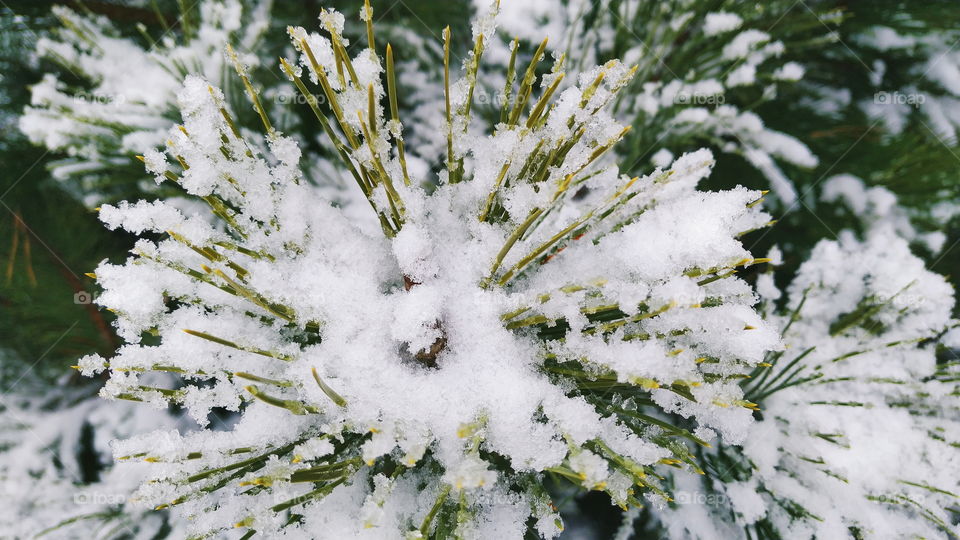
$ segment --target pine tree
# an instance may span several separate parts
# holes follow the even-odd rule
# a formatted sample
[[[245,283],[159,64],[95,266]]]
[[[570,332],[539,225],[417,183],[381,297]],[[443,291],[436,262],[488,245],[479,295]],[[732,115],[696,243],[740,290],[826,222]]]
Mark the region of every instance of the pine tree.
[[[937,276],[955,262],[957,80],[956,11],[949,3],[732,2],[617,0],[504,4],[498,32],[488,3],[453,2],[383,8],[351,3],[346,17],[320,6],[234,0],[197,2],[75,3],[48,14],[42,5],[5,12],[3,130],[22,129],[54,157],[12,133],[0,146],[7,162],[25,164],[0,197],[7,211],[2,356],[10,382],[0,415],[0,482],[31,488],[8,501],[0,523],[15,535],[67,535],[93,530],[105,538],[205,535],[403,538],[551,538],[567,526],[602,537],[738,538],[956,536],[958,325],[950,280]],[[81,354],[78,369],[93,380],[59,374]],[[300,28],[320,12],[321,34]]]
[[[642,179],[620,176],[615,167],[590,168],[626,131],[603,111],[636,72],[614,60],[579,76],[579,85],[552,95],[563,66],[557,62],[536,98],[531,74],[515,83],[519,101],[501,104],[502,123],[485,135],[469,128],[481,57],[493,28],[493,12],[474,24],[475,45],[458,82],[445,76],[447,165],[431,188],[406,168],[402,126],[397,119],[392,48],[378,49],[368,7],[368,48],[350,57],[342,43],[343,16],[328,10],[320,18],[329,38],[297,28],[289,31],[300,56],[281,65],[302,93],[374,212],[366,222],[351,222],[302,181],[299,149],[262,116],[268,156],[235,129],[223,94],[203,79],[189,78],[179,98],[185,123],[171,131],[168,149],[143,156],[149,171],[202,199],[227,228],[223,232],[162,202],[103,206],[101,220],[132,232],[167,233],[160,242],[140,241],[126,265],[100,265],[101,304],[118,313],[119,332],[130,344],[109,360],[91,355],[79,363],[84,374],[110,371],[105,398],[185,405],[202,426],[214,406],[242,412],[233,431],[146,435],[117,446],[120,457],[156,462],[156,480],[139,495],[192,516],[199,535],[236,526],[267,535],[290,526],[315,535],[393,537],[521,537],[529,531],[551,538],[562,529],[542,483],[546,474],[604,493],[623,507],[670,498],[657,479],[658,467],[698,468],[683,438],[699,441],[715,429],[736,441],[751,413],[736,381],[779,341],[747,304],[751,296],[731,270],[759,263],[734,238],[770,219],[757,206],[759,192],[698,193],[694,188],[713,163],[708,151],[694,152]],[[699,225],[683,226],[682,215],[709,207],[710,238]],[[179,373],[185,384],[172,388],[148,384],[150,372]],[[656,249],[631,253],[626,247],[653,230]],[[453,390],[461,403],[449,410],[436,410],[436,401]],[[696,420],[689,430],[657,417],[662,412]],[[323,106],[312,96],[310,83],[322,89]],[[646,360],[637,364],[623,361],[627,351]],[[728,329],[724,335],[705,331],[718,323]],[[143,332],[160,337],[141,344]],[[535,73],[537,54],[525,71]],[[598,269],[590,260],[611,261]]]

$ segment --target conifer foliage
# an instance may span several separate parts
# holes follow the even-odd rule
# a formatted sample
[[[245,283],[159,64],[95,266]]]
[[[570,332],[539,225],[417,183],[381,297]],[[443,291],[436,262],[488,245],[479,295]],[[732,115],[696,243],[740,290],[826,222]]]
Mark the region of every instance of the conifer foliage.
[[[588,489],[603,490],[622,507],[671,498],[656,473],[662,467],[698,468],[687,444],[715,430],[741,440],[753,407],[737,384],[780,340],[749,306],[753,295],[732,269],[757,263],[736,239],[770,220],[757,204],[762,194],[742,189],[713,193],[694,190],[713,164],[709,151],[695,152],[645,178],[622,177],[615,167],[589,168],[627,131],[604,111],[635,71],[615,61],[577,75],[577,84],[555,92],[566,73],[558,62],[533,96],[538,52],[523,73],[492,132],[471,130],[472,92],[496,10],[474,24],[474,47],[460,79],[446,66],[446,166],[436,184],[406,170],[389,44],[381,61],[368,7],[368,47],[350,58],[344,45],[342,14],[327,10],[320,16],[324,34],[289,30],[299,57],[280,64],[303,95],[372,209],[368,223],[353,223],[302,181],[297,144],[277,132],[262,112],[266,156],[236,130],[220,91],[198,77],[188,78],[179,98],[184,122],[171,131],[165,152],[145,155],[147,169],[206,202],[223,229],[158,202],[104,206],[99,213],[109,227],[164,235],[160,241],[141,240],[125,265],[102,264],[96,271],[103,306],[118,314],[118,331],[128,343],[109,361],[92,355],[79,363],[86,374],[110,371],[104,397],[184,405],[203,426],[212,407],[236,411],[241,415],[231,432],[157,433],[119,444],[119,457],[157,462],[155,480],[139,493],[149,504],[183,506],[203,532],[237,526],[264,533],[288,527],[330,531],[331,536],[520,537],[530,527],[549,538],[563,528],[542,485],[544,474],[558,475]],[[153,387],[147,380],[157,371],[179,373],[185,385],[175,388]],[[665,413],[688,419],[699,435],[657,417]],[[240,63],[236,66],[258,112],[263,109]],[[706,222],[686,223],[679,216],[703,211]],[[308,85],[327,99],[322,107]]]
[[[572,537],[743,539],[957,537],[960,518],[960,397],[956,308],[951,280],[930,270],[953,249],[935,223],[958,214],[949,167],[938,161],[922,179],[940,199],[901,204],[893,190],[870,183],[901,171],[891,166],[864,176],[864,165],[799,128],[838,117],[881,115],[890,135],[864,144],[885,150],[926,121],[947,154],[954,143],[956,58],[949,37],[922,9],[885,29],[885,7],[846,34],[834,33],[851,19],[850,7],[834,2],[733,2],[625,0],[475,3],[472,19],[435,7],[452,25],[421,35],[382,15],[395,8],[356,2],[359,18],[320,6],[305,18],[269,1],[203,0],[170,16],[163,1],[150,6],[164,34],[140,24],[139,35],[80,4],[52,9],[61,27],[35,42],[41,73],[20,116],[1,119],[58,156],[46,164],[53,181],[95,212],[113,245],[128,240],[126,254],[102,260],[88,276],[97,289],[91,306],[103,342],[67,360],[78,372],[43,390],[6,390],[0,413],[0,483],[11,488],[0,526],[17,536],[97,534],[102,538],[546,539]],[[857,51],[878,56],[871,90],[887,84],[920,95],[901,75],[934,72],[933,110],[887,109],[817,72]],[[842,231],[832,215],[808,224],[790,210],[819,201],[850,208]],[[17,352],[12,341],[0,348],[4,363]],[[781,108],[780,94],[807,95]],[[18,227],[13,240],[42,238]],[[819,154],[840,158],[824,172]],[[833,237],[810,242],[825,227]]]

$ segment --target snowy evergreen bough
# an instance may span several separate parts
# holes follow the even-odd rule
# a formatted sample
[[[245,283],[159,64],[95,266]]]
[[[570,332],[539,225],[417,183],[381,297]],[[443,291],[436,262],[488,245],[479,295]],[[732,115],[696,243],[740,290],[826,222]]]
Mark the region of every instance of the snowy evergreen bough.
[[[843,10],[812,2],[813,8],[790,1],[748,2],[704,2],[689,0],[565,0],[556,2],[514,2],[504,6],[508,13],[502,36],[520,43],[539,40],[541,28],[550,34],[549,51],[565,55],[578,67],[616,57],[638,65],[638,75],[612,105],[616,117],[635,126],[618,152],[626,172],[644,172],[669,165],[676,155],[707,145],[725,153],[739,155],[766,178],[777,201],[789,206],[796,201],[798,191],[783,169],[784,164],[800,171],[817,167],[818,159],[801,140],[769,127],[755,109],[776,98],[780,87],[803,79],[805,66],[788,58],[804,49],[830,46],[836,41],[832,30],[843,18]],[[506,57],[516,45],[503,43],[498,57]],[[485,0],[475,0],[474,5],[483,5]]]
[[[703,483],[678,475],[678,488],[709,495],[712,505],[675,505],[663,517],[671,537],[716,538],[857,538],[954,537],[958,512],[960,419],[957,363],[944,358],[944,347],[956,347],[953,290],[943,277],[925,270],[923,261],[912,254],[904,240],[879,229],[861,241],[845,230],[837,241],[821,241],[788,288],[784,308],[764,318],[781,330],[786,349],[770,353],[769,368],[756,370],[744,384],[746,396],[761,407],[741,449],[724,445],[704,452],[707,474]],[[765,311],[783,294],[773,285],[772,274],[764,274],[758,284]]]
[[[0,422],[0,480],[5,487],[0,493],[3,511],[0,515],[0,528],[5,536],[12,538],[118,538],[127,535],[141,537],[184,536],[184,527],[169,520],[167,514],[137,505],[132,497],[148,465],[143,463],[121,470],[112,466],[111,441],[162,427],[170,429],[178,425],[172,415],[133,404],[120,404],[90,398],[91,385],[67,388],[61,387],[51,393],[34,381],[22,381],[21,391],[4,393]]]
[[[232,96],[242,99],[242,87],[236,84],[230,63],[222,53],[224,44],[231,43],[240,51],[256,50],[269,24],[270,1],[217,0],[200,2],[196,13],[184,8],[177,22],[178,32],[173,31],[162,14],[156,12],[165,32],[158,37],[149,35],[145,26],[137,25],[143,41],[123,36],[118,26],[106,17],[72,10],[61,5],[51,8],[62,26],[38,41],[35,55],[60,67],[62,74],[45,73],[42,80],[31,87],[31,103],[20,118],[20,128],[32,141],[65,156],[49,165],[52,175],[63,181],[66,188],[93,207],[101,202],[153,192],[157,189],[134,163],[133,157],[163,144],[168,129],[180,119],[175,98],[185,76],[192,74],[201,75],[229,90]],[[255,66],[261,62],[255,55],[244,55],[243,62]]]
[[[376,42],[369,5],[360,13],[368,25],[367,48],[351,56],[342,32],[344,18],[334,10],[321,13],[322,34],[289,29],[297,55],[280,65],[302,94],[370,209],[368,220],[349,218],[304,181],[297,143],[275,130],[241,64],[236,66],[264,125],[260,141],[238,131],[222,92],[201,77],[188,77],[178,99],[184,122],[170,131],[164,152],[148,151],[143,158],[150,172],[205,202],[219,223],[158,201],[104,205],[99,212],[105,224],[143,236],[127,263],[99,265],[100,305],[115,312],[124,344],[113,358],[85,357],[78,366],[86,375],[109,371],[104,397],[183,406],[204,427],[212,410],[235,411],[236,421],[229,430],[161,431],[115,443],[116,458],[151,462],[151,480],[138,490],[140,501],[187,515],[197,536],[240,528],[245,536],[279,534],[315,538],[520,538],[529,533],[553,539],[563,527],[544,486],[547,476],[606,493],[623,508],[671,501],[666,472],[703,473],[694,450],[718,438],[737,445],[747,437],[756,405],[747,399],[739,382],[782,346],[776,331],[752,307],[757,297],[735,271],[766,260],[753,258],[737,238],[771,221],[758,205],[763,193],[739,188],[719,193],[695,190],[714,162],[708,151],[693,152],[645,177],[629,178],[600,159],[627,131],[607,110],[637,71],[614,60],[581,73],[566,74],[562,58],[535,84],[543,47],[506,78],[513,99],[502,102],[497,124],[481,130],[471,120],[481,57],[494,31],[495,8],[473,24],[474,45],[459,79],[449,61],[450,31],[445,31],[444,128],[445,166],[436,178],[416,175],[406,164],[391,46]],[[557,91],[564,77],[576,83]],[[163,385],[173,373],[181,383]]]
[[[931,2],[911,5],[909,11],[894,3],[883,3],[858,12],[841,27],[843,41],[848,47],[825,53],[817,65],[822,72],[812,81],[805,81],[799,94],[802,107],[816,116],[812,123],[861,126],[846,134],[847,141],[836,135],[820,142],[820,148],[835,146],[844,156],[832,150],[823,156],[825,162],[837,162],[836,170],[844,173],[826,180],[819,191],[824,202],[842,201],[847,208],[838,210],[840,215],[852,214],[869,228],[879,224],[895,227],[897,234],[933,256],[928,259],[946,270],[957,264],[953,255],[942,252],[956,240],[956,218],[960,213],[956,178],[957,126],[960,119],[960,59],[954,47],[960,36],[956,30],[957,13],[949,3]],[[838,80],[833,71],[841,70],[843,65],[854,65],[849,77]],[[861,136],[868,140],[850,147],[851,142]]]

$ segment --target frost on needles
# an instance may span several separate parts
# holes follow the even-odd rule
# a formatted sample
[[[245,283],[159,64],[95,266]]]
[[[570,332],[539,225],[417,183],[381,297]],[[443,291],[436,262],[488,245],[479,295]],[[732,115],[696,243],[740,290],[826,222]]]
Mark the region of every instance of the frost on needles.
[[[178,21],[179,33],[165,32],[155,40],[142,25],[137,25],[143,39],[125,37],[118,26],[106,17],[94,15],[85,8],[79,13],[63,6],[52,6],[52,13],[63,25],[37,40],[36,58],[49,61],[64,70],[60,76],[48,72],[31,88],[31,102],[19,119],[19,127],[32,141],[65,156],[48,165],[52,175],[91,207],[123,197],[154,193],[157,189],[130,157],[162,145],[169,127],[179,119],[176,96],[187,74],[200,74],[231,90],[237,85],[229,73],[230,64],[222,53],[223,43],[232,42],[241,50],[257,49],[268,26],[270,1],[217,0],[198,2],[196,12]],[[255,67],[271,61],[251,54],[243,60]]]
[[[278,133],[263,113],[266,146],[239,133],[220,91],[199,77],[189,77],[178,98],[184,122],[170,131],[167,149],[143,156],[149,171],[207,203],[220,222],[184,213],[162,201],[103,206],[100,216],[108,226],[143,235],[125,265],[100,264],[101,305],[118,313],[117,331],[127,342],[111,360],[88,356],[79,364],[87,375],[109,370],[105,397],[184,406],[203,427],[214,407],[241,413],[229,431],[159,432],[115,443],[116,457],[152,462],[153,477],[137,493],[141,501],[188,514],[198,535],[238,527],[257,533],[330,538],[521,538],[529,528],[550,539],[563,529],[542,482],[548,474],[606,494],[620,506],[663,505],[672,496],[661,480],[664,468],[701,472],[690,448],[716,438],[741,443],[751,426],[753,406],[737,383],[781,345],[776,331],[751,308],[757,297],[734,269],[757,263],[736,238],[769,222],[755,191],[698,192],[696,186],[714,164],[708,151],[693,152],[646,177],[632,179],[597,161],[626,132],[604,109],[634,73],[616,60],[580,74],[566,74],[561,59],[535,84],[542,47],[508,80],[514,99],[505,101],[493,129],[479,130],[471,106],[481,54],[494,29],[494,11],[474,23],[474,46],[457,81],[448,66],[444,93],[446,165],[437,178],[415,176],[405,163],[390,46],[380,58],[367,6],[368,48],[349,57],[340,13],[322,12],[323,34],[289,30],[298,57],[282,61],[282,68],[301,91],[364,197],[372,220],[349,219],[301,179],[298,144]],[[236,66],[258,112],[264,113],[242,63]],[[181,378],[172,388],[158,385],[158,372]],[[562,78],[577,79],[560,92]]]
[[[612,104],[617,118],[626,118],[635,128],[616,151],[626,172],[648,171],[654,166],[664,166],[684,150],[707,145],[724,154],[737,154],[766,178],[776,201],[788,207],[797,202],[798,191],[789,175],[791,169],[813,169],[819,160],[801,140],[769,126],[758,105],[775,99],[781,89],[804,78],[805,67],[787,58],[805,46],[821,46],[837,40],[830,28],[841,20],[840,10],[817,3],[803,9],[791,0],[767,0],[763,2],[705,2],[693,0],[561,0],[549,1],[527,0],[504,3],[503,26],[491,46],[497,59],[509,58],[509,48],[549,36],[548,51],[565,54],[577,65],[590,65],[599,59],[616,58],[638,66],[638,75]],[[474,7],[482,11],[489,1],[473,0]],[[489,79],[502,77],[493,71]]]
[[[713,504],[672,505],[661,515],[670,536],[709,539],[749,537],[796,538],[950,538],[955,534],[960,465],[956,362],[944,362],[937,354],[938,345],[957,346],[956,321],[951,319],[955,293],[944,278],[925,269],[923,261],[911,253],[906,241],[882,227],[861,240],[844,230],[836,241],[821,241],[783,294],[773,283],[772,274],[761,275],[758,286],[764,318],[782,332],[785,348],[769,354],[766,368],[756,370],[744,384],[747,397],[760,405],[757,415],[741,448],[721,444],[701,452],[707,476],[675,475],[678,490],[709,495]],[[783,295],[783,308],[774,307]]]

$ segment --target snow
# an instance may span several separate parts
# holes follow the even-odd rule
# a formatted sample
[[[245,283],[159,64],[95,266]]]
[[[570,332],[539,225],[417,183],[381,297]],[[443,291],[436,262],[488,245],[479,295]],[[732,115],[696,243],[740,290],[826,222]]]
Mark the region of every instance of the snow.
[[[147,164],[155,172],[174,155],[188,165],[176,180],[191,194],[221,201],[233,209],[223,232],[160,202],[105,206],[100,213],[106,224],[137,234],[171,232],[160,241],[142,240],[125,265],[101,264],[96,277],[105,290],[98,301],[118,314],[118,330],[127,342],[109,362],[110,380],[102,395],[115,398],[129,393],[157,406],[169,401],[184,406],[203,428],[213,407],[243,412],[232,432],[200,431],[164,449],[165,433],[125,442],[118,451],[163,456],[180,447],[205,448],[199,463],[162,460],[140,495],[148,504],[164,504],[201,486],[180,485],[185,476],[230,460],[217,454],[243,442],[262,451],[296,444],[297,461],[282,453],[244,481],[268,478],[274,492],[240,497],[237,483],[184,503],[198,533],[240,521],[265,532],[282,525],[262,501],[303,492],[291,475],[310,463],[357,458],[344,485],[323,499],[321,516],[300,526],[336,537],[353,537],[372,519],[386,537],[403,533],[397,525],[426,512],[437,497],[418,497],[406,480],[368,492],[359,478],[377,478],[376,466],[396,457],[437,494],[448,488],[471,505],[477,531],[519,531],[530,512],[515,504],[486,503],[488,496],[518,487],[516,475],[565,466],[581,477],[584,487],[606,490],[615,500],[626,501],[632,476],[614,468],[608,451],[648,468],[673,453],[615,416],[606,418],[597,404],[574,395],[546,369],[547,358],[583,364],[588,373],[611,372],[616,379],[646,391],[658,406],[711,428],[734,443],[742,440],[752,420],[738,385],[712,375],[747,371],[780,345],[777,335],[751,308],[756,298],[736,276],[703,286],[699,279],[753,260],[737,236],[767,223],[771,217],[752,204],[761,193],[741,188],[715,194],[695,189],[714,164],[706,149],[664,161],[671,168],[632,180],[605,164],[587,176],[596,147],[615,143],[624,128],[604,110],[633,72],[613,61],[578,75],[579,84],[560,91],[542,126],[531,129],[501,124],[492,135],[468,131],[456,141],[467,164],[464,182],[440,181],[431,194],[420,187],[423,179],[404,184],[382,106],[368,112],[364,88],[382,72],[377,60],[364,50],[353,60],[358,80],[333,91],[345,116],[373,117],[376,130],[347,121],[351,135],[377,151],[355,151],[349,166],[385,172],[369,197],[375,211],[396,223],[380,232],[355,222],[301,180],[297,142],[272,132],[263,145],[237,138],[221,115],[224,94],[201,77],[189,76],[178,96],[184,124],[168,133],[167,159],[151,153]],[[188,380],[208,382],[166,396],[143,382],[157,364],[177,369]],[[537,147],[561,145],[577,134],[567,154],[534,179],[523,165]],[[586,315],[597,306],[613,302],[633,318],[604,331]],[[543,342],[525,322],[532,316],[569,325],[564,341]],[[328,48],[324,37],[292,28],[301,53]],[[578,205],[569,201],[575,190],[560,187],[581,177],[592,195]],[[502,201],[503,219],[478,219],[495,187],[494,202]],[[535,256],[553,237],[563,240],[546,265]],[[337,40],[343,17],[326,11],[321,19]],[[514,474],[487,461],[480,449],[506,458]],[[690,387],[696,402],[662,388],[677,384]],[[520,487],[519,500],[540,501],[543,495]],[[627,342],[626,331],[665,337]],[[517,237],[532,212],[544,218]],[[83,360],[87,373],[103,367],[101,359]],[[251,380],[258,394],[276,396],[272,405],[251,395]],[[159,336],[158,342],[140,343],[143,331]],[[359,440],[345,447],[329,446],[328,440]],[[223,504],[215,513],[204,510],[214,497]],[[301,57],[300,63],[319,80],[321,73]],[[335,67],[322,65],[323,75],[336,80]],[[583,90],[604,75],[588,100]],[[697,362],[704,355],[716,358],[716,365]],[[586,229],[575,239],[562,230]],[[231,505],[221,498],[231,493],[239,500]],[[314,326],[322,340],[308,338]]]
[[[795,62],[788,62],[775,71],[773,77],[778,80],[789,81],[797,81],[803,78],[805,71],[802,65]]]
[[[453,119],[445,120],[440,87],[414,91],[412,121],[402,125],[385,108],[384,68],[376,51],[349,46],[343,14],[325,9],[318,18],[324,34],[290,27],[292,74],[333,107],[334,138],[348,150],[342,162],[319,157],[297,135],[233,128],[220,44],[230,34],[249,44],[268,27],[261,2],[248,25],[246,3],[205,1],[196,41],[149,52],[112,34],[108,23],[56,8],[61,16],[90,28],[105,50],[89,48],[81,38],[41,39],[39,54],[76,64],[106,99],[76,102],[64,83],[50,74],[37,84],[20,126],[34,141],[75,154],[53,174],[63,178],[98,171],[98,162],[141,153],[145,168],[164,188],[175,182],[190,198],[100,204],[97,214],[106,227],[140,237],[127,260],[99,264],[97,305],[114,312],[122,344],[110,359],[94,353],[76,362],[82,375],[108,378],[99,395],[110,401],[142,400],[137,413],[91,401],[52,415],[32,406],[19,409],[41,433],[39,447],[21,439],[3,447],[0,476],[41,491],[65,490],[70,482],[36,450],[61,443],[50,424],[87,422],[110,427],[115,465],[100,485],[122,499],[124,516],[168,505],[176,536],[225,536],[252,529],[269,538],[425,539],[444,520],[459,538],[523,538],[531,526],[544,538],[558,538],[563,524],[544,486],[548,477],[564,478],[625,508],[643,501],[672,538],[739,538],[758,521],[780,536],[831,538],[866,532],[888,537],[942,536],[938,523],[951,523],[958,485],[956,367],[938,360],[936,346],[960,344],[952,287],[910,251],[913,246],[940,252],[947,235],[919,230],[893,192],[844,173],[827,178],[806,204],[853,215],[862,227],[819,242],[784,290],[775,268],[795,260],[794,246],[772,247],[765,260],[756,260],[741,236],[772,223],[756,189],[704,190],[700,185],[714,168],[714,151],[689,146],[702,143],[739,155],[765,176],[778,203],[792,207],[800,198],[782,163],[812,170],[820,161],[799,139],[768,128],[762,116],[732,101],[739,87],[753,87],[768,100],[781,84],[803,79],[804,65],[782,61],[786,45],[741,13],[678,11],[652,23],[653,47],[626,50],[627,59],[584,68],[612,47],[612,22],[630,11],[600,10],[597,31],[580,26],[586,2],[504,2],[503,12],[481,0],[471,29],[495,65],[505,64],[511,49],[496,29],[520,36],[521,58],[546,32],[554,68],[531,84],[531,104],[570,67],[539,122],[488,122],[466,112],[468,95],[502,92],[504,77],[486,70],[456,78],[449,89]],[[880,27],[862,40],[879,50],[922,48],[930,78],[947,91],[918,107],[859,103],[897,132],[912,113],[927,114],[936,133],[951,141],[960,122],[960,58],[942,40],[912,38]],[[634,73],[648,73],[681,31],[691,43],[708,43],[713,58],[700,69],[633,82]],[[630,123],[656,137],[649,162],[630,164],[620,157]],[[68,505],[32,496],[6,502],[18,512],[58,517]],[[436,76],[412,60],[398,64],[402,84],[427,87]],[[76,114],[118,119],[134,128],[117,142],[103,126],[77,121]],[[850,92],[818,87],[815,102],[838,112],[850,104]],[[948,200],[933,209],[936,219],[953,219],[960,206]],[[201,64],[184,78],[166,70],[174,60]],[[143,64],[143,78],[117,70],[121,58]],[[256,54],[239,55],[238,73],[260,65]],[[33,534],[37,519],[10,525],[15,534]],[[624,538],[638,511],[629,509],[616,537]],[[345,73],[334,51],[343,44],[353,73]],[[875,64],[871,84],[883,84],[887,65]],[[719,463],[735,477],[718,482],[713,476]],[[160,530],[159,518],[143,517],[144,530]],[[923,515],[900,503],[923,500]],[[318,175],[332,180],[318,187],[308,180]],[[410,39],[435,55],[437,45]],[[276,508],[289,503],[298,521]],[[377,19],[363,7],[361,21]],[[213,411],[230,414],[228,426]]]
[[[762,44],[768,43],[770,39],[770,35],[765,32],[753,29],[749,29],[738,34],[723,48],[722,53],[724,58],[731,59],[741,59],[746,58]]]
[[[763,516],[778,533],[828,538],[852,527],[870,531],[883,522],[886,537],[941,536],[934,523],[884,501],[921,500],[934,518],[948,522],[946,514],[958,486],[956,475],[944,474],[956,467],[957,454],[945,448],[960,432],[952,406],[945,406],[945,388],[936,373],[935,349],[923,342],[950,324],[954,292],[942,277],[925,270],[923,261],[911,254],[906,242],[885,229],[871,231],[865,240],[858,240],[848,231],[842,231],[838,240],[821,240],[786,290],[786,304],[771,321],[779,319],[787,348],[771,369],[799,362],[801,377],[819,377],[810,382],[776,391],[761,400],[762,420],[752,424],[742,450],[754,469],[748,481],[725,483],[722,489],[730,501],[707,510],[716,525],[729,520],[740,526]],[[671,531],[685,525],[700,538],[710,538],[709,530],[689,525],[690,511],[668,511],[665,516]],[[879,306],[867,318],[844,323],[863,304]],[[784,511],[784,501],[818,517],[799,520]],[[912,399],[911,409],[927,411],[917,416],[902,406],[903,399]],[[732,520],[723,514],[727,507],[736,513]],[[834,182],[852,189],[853,181]]]
[[[658,168],[665,168],[669,166],[674,160],[674,155],[669,150],[662,148],[652,156],[651,161],[654,166]]]
[[[137,40],[122,37],[112,22],[104,17],[85,17],[63,6],[53,6],[54,13],[69,26],[54,37],[39,38],[36,54],[64,66],[69,81],[79,76],[90,83],[88,90],[78,92],[48,72],[31,90],[31,104],[20,118],[20,129],[33,141],[53,150],[71,153],[70,158],[54,166],[53,175],[64,180],[72,180],[91,173],[109,174],[110,169],[138,154],[148,155],[162,144],[170,123],[169,116],[176,111],[175,96],[183,81],[184,65],[217,82],[226,72],[222,46],[230,40],[242,50],[255,44],[266,29],[262,22],[255,22],[269,2],[252,2],[246,7],[238,0],[220,0],[199,3],[196,36],[185,43],[164,42],[148,48]],[[96,193],[93,206],[109,198],[108,193]],[[149,172],[156,174],[160,163],[151,158]],[[116,137],[112,126],[124,126],[122,137]],[[257,62],[256,56],[244,55],[245,62]],[[135,68],[137,74],[131,77],[131,68]]]
[[[712,36],[736,30],[743,24],[743,20],[738,14],[723,12],[714,12],[706,14],[703,29],[704,34],[708,36]]]
[[[786,45],[766,31],[780,29],[764,17],[769,12],[746,5],[728,5],[724,11],[697,13],[692,4],[671,8],[651,5],[643,9],[626,2],[602,7],[584,0],[572,0],[559,8],[545,1],[504,3],[500,38],[489,42],[490,57],[498,66],[506,67],[514,38],[535,47],[545,31],[550,36],[548,47],[576,59],[582,65],[619,54],[625,65],[637,64],[639,73],[647,74],[647,79],[634,81],[617,109],[617,118],[635,127],[627,139],[647,147],[653,139],[656,147],[677,155],[710,145],[714,150],[741,155],[768,179],[775,193],[770,202],[788,207],[796,201],[792,182],[782,170],[781,161],[809,168],[817,159],[805,147],[782,155],[765,145],[766,140],[775,135],[801,146],[798,140],[746,120],[752,116],[757,103],[741,103],[734,89],[764,85],[762,102],[775,98],[778,86],[797,82],[804,76],[804,66],[785,59]],[[822,34],[813,39],[837,40],[826,25],[837,23],[838,12],[823,13]],[[502,92],[503,74],[491,70],[487,90],[491,94]],[[690,69],[672,69],[669,60],[675,54],[690,60]],[[661,164],[654,162],[631,165],[636,172],[648,173]],[[472,3],[477,14],[485,13],[490,4],[485,0],[476,0]],[[635,42],[638,35],[645,41],[623,50],[614,44]],[[442,155],[443,147],[433,147],[428,153]],[[430,140],[417,140],[424,147]]]

